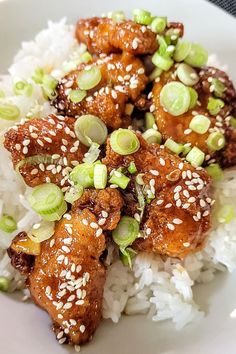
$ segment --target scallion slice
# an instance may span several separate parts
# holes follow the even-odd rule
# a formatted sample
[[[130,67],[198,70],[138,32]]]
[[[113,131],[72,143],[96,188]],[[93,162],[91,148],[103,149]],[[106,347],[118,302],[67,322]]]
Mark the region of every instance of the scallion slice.
[[[178,65],[177,71],[177,75],[180,81],[186,85],[188,86],[192,86],[196,84],[199,80],[199,77],[196,71],[190,66],[184,63],[182,63]]]
[[[156,33],[161,33],[165,30],[167,23],[167,18],[165,17],[155,17],[152,21],[150,25],[152,31]]]
[[[173,57],[176,62],[180,62],[184,60],[188,55],[190,53],[191,47],[191,43],[184,41],[180,40],[179,39],[175,48],[174,56]]]
[[[37,68],[36,68],[33,77],[32,75],[32,80],[37,84],[42,84],[43,82],[43,78],[45,74],[44,69],[39,67]]]
[[[218,214],[218,220],[220,223],[224,223],[226,224],[231,222],[235,217],[235,210],[233,206],[229,204],[225,204],[227,205],[222,206],[219,211]]]
[[[225,136],[220,132],[212,132],[207,139],[206,142],[209,148],[213,151],[218,151],[222,149],[225,145]]]
[[[91,146],[93,142],[102,145],[105,141],[107,137],[108,131],[107,133],[107,128],[106,126],[101,119],[96,116],[92,115],[84,115],[77,118],[74,128],[77,137],[83,144],[87,146]]]
[[[28,237],[34,242],[36,243],[40,243],[50,238],[54,234],[55,228],[55,223],[53,222],[45,221],[41,221],[37,228],[32,227],[29,231],[28,233]]]
[[[114,172],[109,180],[110,185],[111,184],[115,184],[116,185],[122,189],[126,189],[130,181],[130,178],[129,178],[122,173],[118,171],[114,171]]]
[[[146,130],[153,128],[153,127],[155,123],[155,118],[153,114],[149,112],[145,113],[145,124]]]
[[[194,67],[201,67],[205,65],[206,65],[208,58],[208,54],[207,52],[201,45],[192,43],[190,51],[187,56],[184,60],[186,63]]]
[[[15,95],[24,95],[30,97],[32,95],[33,89],[33,88],[32,84],[28,83],[25,81],[19,81],[15,83],[13,87],[13,91]]]
[[[0,230],[1,230],[7,233],[10,233],[14,232],[17,228],[17,224],[15,220],[12,216],[5,214],[3,214],[0,219]]]
[[[146,25],[150,25],[152,21],[152,16],[150,12],[140,9],[134,9],[133,12],[133,18],[134,22],[138,23],[139,24]]]
[[[84,63],[87,63],[91,61],[92,59],[92,55],[87,51],[83,53],[80,57],[80,61]]]
[[[56,221],[60,220],[65,213],[66,213],[67,209],[67,204],[64,200],[58,210],[50,214],[47,214],[41,215],[44,220],[49,221]]]
[[[189,128],[193,131],[199,134],[205,134],[208,130],[209,129],[211,124],[211,120],[207,117],[203,115],[195,115],[192,119],[189,125]]]
[[[152,60],[153,64],[157,67],[162,70],[167,71],[171,68],[174,63],[174,61],[168,56],[164,56],[160,55],[159,51],[158,51],[153,55]]]
[[[205,157],[204,151],[203,153],[199,148],[195,147],[193,147],[187,155],[186,158],[186,160],[192,164],[192,166],[196,167],[201,166],[204,161]]]
[[[92,143],[87,153],[85,153],[83,160],[83,162],[90,163],[94,163],[98,158],[100,154],[101,150],[98,148],[101,146],[96,143]]]
[[[222,179],[224,174],[223,175],[223,171],[218,163],[213,163],[206,167],[206,170],[211,177],[216,181],[218,181]]]
[[[88,90],[93,88],[98,85],[102,78],[102,75],[99,67],[94,65],[90,69],[81,71],[78,75],[77,80],[79,87],[82,90]]]
[[[126,17],[125,18],[125,13],[122,11],[116,11],[112,12],[111,16],[112,20],[114,20],[116,22],[120,22],[124,21]]]
[[[107,166],[103,164],[96,164],[94,167],[94,187],[97,189],[103,189],[106,187],[107,181]]]
[[[72,204],[77,200],[83,195],[84,188],[81,185],[77,184],[76,185],[69,188],[70,189],[66,191],[65,196],[65,201],[71,204]]]
[[[1,276],[0,277],[0,291],[4,292],[8,292],[9,290],[10,284],[10,280],[5,277]]]
[[[87,93],[85,90],[71,90],[68,95],[69,99],[74,103],[78,103],[80,102],[86,97]]]
[[[151,129],[147,129],[142,135],[145,140],[150,144],[155,143],[160,144],[162,140],[162,138],[161,133],[156,130],[157,129],[149,128]]]
[[[130,247],[125,248],[125,249],[121,247],[120,250],[120,258],[122,262],[125,266],[129,266],[131,270],[132,268],[132,260],[135,256],[138,253]]]
[[[190,103],[190,94],[188,88],[183,84],[179,82],[168,82],[162,89],[160,95],[160,102],[163,107],[171,114],[175,116],[178,116],[188,111]]]
[[[229,120],[230,125],[234,128],[236,128],[236,118],[233,116],[229,116],[227,117]]]
[[[160,68],[156,67],[151,73],[149,76],[149,80],[152,81],[153,81],[159,77],[160,77],[160,76],[162,73],[163,72]]]
[[[207,107],[208,110],[211,115],[217,115],[224,106],[225,105],[223,100],[219,99],[216,99],[212,97],[209,97]]]
[[[41,215],[46,215],[51,214],[58,211],[60,208],[64,200],[63,194],[60,188],[56,185],[52,183],[45,183],[33,188],[27,199],[30,205],[34,211]]]
[[[128,168],[128,172],[131,174],[133,174],[137,172],[137,169],[135,163],[132,161],[129,166]]]
[[[44,95],[50,99],[51,100],[55,98],[56,97],[56,93],[55,90],[58,83],[58,81],[53,77],[51,75],[45,74],[42,79],[42,88]]]
[[[222,98],[225,90],[225,85],[220,80],[216,78],[212,78],[212,80],[211,84],[213,87],[214,92],[215,96]]]
[[[180,144],[169,138],[168,138],[165,143],[164,146],[170,150],[178,155],[183,152],[184,148],[185,147],[181,144]]]
[[[196,106],[198,98],[198,94],[196,90],[191,87],[188,87],[189,92],[190,96],[190,102],[189,109],[191,109]]]
[[[112,232],[112,236],[115,243],[119,246],[125,248],[133,243],[138,236],[139,232],[139,224],[134,218],[127,216],[123,216],[118,224],[117,228]]]
[[[83,163],[78,165],[71,171],[70,176],[71,181],[75,182],[74,183],[74,184],[78,184],[83,187],[86,188],[93,187],[94,185],[94,164],[88,163]]]
[[[20,111],[18,107],[16,105],[8,104],[7,104],[3,103],[5,104],[0,104],[0,119],[6,120],[13,121],[18,119],[20,115]]]
[[[121,155],[127,155],[135,153],[139,149],[140,145],[140,144],[139,140],[135,134],[135,133],[128,129],[124,129],[120,128],[120,129],[116,130],[111,134],[110,138],[110,142],[112,150]]]

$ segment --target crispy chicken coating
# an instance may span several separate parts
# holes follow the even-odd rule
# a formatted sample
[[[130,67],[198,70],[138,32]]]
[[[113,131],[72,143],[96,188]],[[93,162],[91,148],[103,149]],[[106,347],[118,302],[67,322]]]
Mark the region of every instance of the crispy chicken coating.
[[[76,27],[76,37],[78,41],[86,44],[90,52],[97,54],[104,53],[108,54],[119,51],[125,51],[131,54],[136,55],[152,54],[157,50],[158,46],[156,39],[156,34],[146,27],[129,20],[123,21],[118,23],[110,19],[94,17],[95,18],[83,19],[79,20]]]
[[[236,159],[236,148],[232,149],[232,144],[236,147],[234,144],[234,130],[229,124],[229,120],[227,117],[235,112],[236,100],[236,92],[227,74],[217,69],[210,67],[205,67],[199,71],[199,81],[194,87],[198,93],[198,104],[187,112],[178,116],[172,116],[171,114],[164,110],[160,103],[160,93],[164,85],[169,82],[177,80],[175,72],[171,71],[162,75],[160,81],[155,83],[153,89],[153,107],[157,125],[164,139],[171,138],[179,143],[189,143],[193,146],[196,146],[206,153],[208,162],[212,162],[216,159],[221,161],[223,166],[229,166],[235,163]],[[211,84],[212,78],[216,78],[223,82],[225,86],[225,90],[222,98],[225,102],[225,106],[221,110],[218,115],[215,116],[211,115],[207,109],[208,99],[213,96],[212,88]],[[199,134],[189,129],[189,125],[194,115],[199,114],[209,117],[211,121],[210,129],[204,134]],[[206,141],[210,133],[215,131],[219,131],[223,133],[227,139],[225,148],[215,153],[208,148]]]
[[[148,80],[144,72],[144,66],[141,60],[129,54],[113,54],[109,56],[102,56],[89,65],[81,64],[78,69],[71,72],[64,77],[58,85],[57,90],[57,96],[53,103],[58,110],[67,115],[72,116],[77,116],[85,114],[92,114],[97,116],[102,119],[109,128],[116,129],[122,126],[127,127],[130,123],[130,119],[127,115],[125,118],[125,106],[126,102],[134,102],[146,85]],[[87,92],[87,96],[79,103],[73,103],[70,99],[68,95],[71,89],[79,89],[77,78],[79,73],[85,69],[89,69],[93,65],[99,66],[101,72],[102,78],[98,85]]]
[[[19,124],[9,129],[5,135],[4,146],[11,154],[14,167],[18,167],[20,173],[24,179],[25,183],[31,187],[47,182],[51,182],[61,186],[65,185],[71,170],[75,165],[82,161],[84,155],[88,149],[78,141],[74,132],[74,125],[75,119],[71,117],[66,117],[60,116],[51,115],[42,119],[36,118]]]
[[[210,192],[211,180],[205,171],[201,168],[195,168],[186,162],[182,161],[178,156],[170,153],[165,149],[156,144],[147,144],[141,136],[141,134],[137,133],[141,146],[139,150],[135,153],[130,155],[124,156],[119,155],[112,150],[109,141],[107,147],[106,156],[102,161],[111,169],[116,169],[120,167],[128,167],[131,161],[134,161],[138,172],[142,177],[143,181],[143,185],[139,186],[139,192],[135,180],[135,175],[130,175],[131,181],[124,194],[125,202],[125,214],[139,218],[142,213],[142,208],[139,201],[140,197],[146,200],[146,205],[141,222],[141,233],[142,237],[137,239],[132,246],[137,250],[152,252],[173,257],[185,257],[188,253],[199,250],[203,245],[210,227],[210,210],[212,201],[210,197]]]

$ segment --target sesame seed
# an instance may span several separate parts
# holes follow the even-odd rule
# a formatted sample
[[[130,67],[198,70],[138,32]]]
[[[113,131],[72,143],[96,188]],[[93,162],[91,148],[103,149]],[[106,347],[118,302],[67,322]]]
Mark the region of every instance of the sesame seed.
[[[51,292],[51,287],[49,286],[47,286],[45,292],[48,296]]]
[[[59,262],[62,262],[64,260],[65,256],[63,255],[59,255],[57,258],[58,263]]]
[[[184,222],[180,219],[178,218],[174,218],[176,219],[173,219],[173,223],[177,225],[181,224]]]
[[[70,295],[68,299],[67,298],[67,302],[71,302],[77,297],[74,295]]]
[[[162,158],[160,158],[159,161],[162,166],[165,166],[165,160]]]
[[[194,215],[193,218],[194,221],[198,222],[199,221],[198,217]]]
[[[190,243],[188,242],[186,242],[184,243],[183,244],[184,247],[189,247],[190,245]]]
[[[172,224],[168,223],[167,226],[168,229],[172,231],[175,230],[175,226]]]
[[[20,151],[21,149],[21,145],[20,144],[16,144],[15,147],[17,151]]]
[[[103,209],[101,213],[104,218],[107,218],[108,217],[108,213],[105,211]]]
[[[126,68],[126,72],[130,72],[132,69],[132,64],[129,64]]]
[[[59,314],[56,316],[60,319],[62,319],[63,318],[62,314]]]
[[[37,168],[36,168],[31,171],[31,175],[35,175],[39,173],[37,172],[39,172]]]
[[[81,333],[84,333],[85,329],[85,326],[83,325],[81,325],[80,328]]]
[[[61,339],[63,336],[64,332],[62,331],[60,331],[57,335],[57,339]]]
[[[79,345],[75,345],[74,348],[76,352],[80,352],[80,346]]]
[[[161,200],[161,199],[156,202],[157,205],[161,205],[164,201],[165,200]]]
[[[150,170],[150,173],[155,176],[158,176],[159,174],[160,173],[156,170]]]
[[[59,344],[63,344],[66,340],[65,336],[63,339],[62,337],[59,341]]]
[[[192,131],[191,129],[185,129],[184,132],[185,135],[189,135]]]
[[[183,204],[182,203],[180,199],[179,198],[176,202],[176,206],[179,207]]]
[[[151,234],[151,228],[147,228],[146,230],[146,234],[149,235]]]
[[[65,309],[70,309],[72,307],[72,303],[67,303],[62,307]]]
[[[175,186],[174,193],[180,192],[182,189],[182,187],[181,186],[177,186],[176,188]]]
[[[83,305],[84,304],[84,300],[78,300],[78,302],[77,300],[75,304],[78,305]]]
[[[202,216],[205,217],[209,215],[209,210],[208,212],[207,210],[203,212]]]
[[[66,246],[62,246],[62,250],[66,253],[69,253],[70,251],[70,249]]]
[[[185,191],[184,189],[183,194],[186,198],[189,198],[190,196],[189,192],[186,190]]]
[[[105,224],[106,222],[106,218],[101,218],[98,222],[99,225],[101,226]]]
[[[184,203],[186,204],[183,204],[182,208],[184,209],[188,209],[190,205],[189,203]]]
[[[190,197],[188,200],[189,203],[194,203],[196,200],[196,198],[194,197]]]
[[[86,219],[82,219],[82,223],[86,226],[88,226],[88,221]]]
[[[82,267],[83,266],[79,265],[76,267],[76,272],[79,273],[81,271]]]
[[[102,233],[102,229],[100,228],[96,231],[96,235],[95,233],[96,237],[99,237]]]
[[[24,146],[23,151],[22,149],[23,154],[27,154],[28,153],[28,149],[27,146]]]
[[[91,228],[96,229],[98,228],[98,224],[94,222],[91,222],[90,224]]]
[[[55,239],[52,239],[50,242],[50,247],[53,247],[55,243]]]
[[[165,205],[165,208],[171,208],[172,204],[173,203],[169,203]]]

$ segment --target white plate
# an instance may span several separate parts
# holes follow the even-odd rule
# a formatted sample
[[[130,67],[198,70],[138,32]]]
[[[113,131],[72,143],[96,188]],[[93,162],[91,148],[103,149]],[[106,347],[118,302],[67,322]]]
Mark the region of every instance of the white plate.
[[[216,53],[222,63],[228,63],[229,70],[236,83],[236,20],[224,12],[202,0],[146,0],[111,0],[107,1],[89,0],[0,0],[0,73],[6,71],[22,40],[32,39],[37,32],[45,27],[48,19],[57,20],[66,16],[71,22],[75,22],[78,17],[86,17],[116,9],[122,9],[129,13],[132,8],[146,8],[159,15],[168,15],[169,19],[184,22],[186,30],[186,37],[203,44],[212,52]],[[81,349],[84,354],[205,354],[236,354],[235,336],[236,319],[231,319],[229,315],[236,306],[236,275],[229,275],[219,274],[212,283],[195,287],[195,299],[206,312],[206,317],[200,321],[188,326],[180,332],[175,331],[172,324],[168,322],[160,323],[154,323],[141,316],[123,318],[117,326],[108,321],[104,321],[99,328],[92,342]],[[58,346],[50,329],[50,321],[46,313],[42,311],[32,304],[19,302],[16,295],[11,297],[0,294],[0,353],[5,354],[57,354],[71,352],[67,346]]]

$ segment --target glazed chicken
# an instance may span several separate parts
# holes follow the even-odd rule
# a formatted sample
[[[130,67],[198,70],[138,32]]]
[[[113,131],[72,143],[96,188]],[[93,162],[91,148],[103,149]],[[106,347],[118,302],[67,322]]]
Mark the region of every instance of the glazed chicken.
[[[27,275],[27,283],[32,297],[36,304],[48,312],[52,319],[57,339],[61,344],[65,342],[76,344],[84,343],[90,340],[100,321],[102,308],[103,290],[106,275],[106,271],[101,259],[106,246],[103,230],[111,230],[115,228],[120,219],[120,210],[123,204],[119,191],[108,188],[102,191],[87,191],[80,203],[75,206],[73,211],[67,214],[57,223],[54,235],[48,240],[41,243],[40,253],[35,258],[34,266],[32,262],[32,255],[23,254],[24,247],[18,248],[23,235],[25,245],[26,234],[16,237],[8,251],[12,263],[22,274]],[[32,245],[25,250],[30,252]],[[33,242],[28,239],[28,244]],[[97,202],[94,207],[95,198]]]
[[[94,61],[88,64],[81,64],[78,69],[71,72],[64,77],[58,85],[57,90],[57,96],[53,103],[57,109],[64,114],[71,116],[79,116],[85,114],[90,114],[98,116],[109,128],[116,129],[122,126],[127,127],[130,123],[130,117],[125,114],[125,104],[129,102],[134,102],[145,87],[148,80],[144,72],[144,66],[141,60],[124,52],[123,54],[112,54],[109,56],[101,56]],[[81,102],[75,103],[70,100],[69,94],[71,90],[80,89],[77,80],[79,73],[90,69],[94,66],[98,66],[102,77],[99,83],[93,88],[87,91],[87,96]]]
[[[153,194],[151,201],[146,205],[141,222],[141,237],[137,239],[133,245],[134,249],[142,251],[152,252],[173,257],[184,257],[191,252],[196,251],[203,247],[205,239],[210,227],[210,218],[211,202],[210,193],[211,179],[202,168],[195,168],[188,163],[181,160],[178,156],[173,154],[156,144],[149,144],[142,138],[140,133],[137,133],[141,146],[139,150],[135,153],[130,155],[122,156],[114,152],[108,141],[106,155],[102,162],[107,165],[109,169],[128,168],[129,164],[133,161],[137,169],[137,174],[131,176],[130,186],[124,191],[125,207],[124,214],[131,216],[140,215],[140,205],[138,201],[142,192],[143,198],[149,199],[148,195]],[[135,176],[140,173],[144,184],[138,187],[142,191],[137,192],[137,183],[135,187]]]
[[[178,80],[176,72],[172,70],[161,75],[160,81],[155,82],[152,93],[153,95],[152,101],[154,106],[153,108],[157,126],[164,140],[171,138],[179,143],[187,144],[192,147],[196,146],[202,150],[206,155],[206,161],[211,162],[220,161],[223,167],[228,167],[236,164],[236,150],[235,139],[236,131],[229,123],[228,117],[236,113],[236,92],[232,83],[227,74],[217,69],[210,67],[205,67],[198,72],[199,77],[199,81],[194,87],[198,94],[198,100],[196,105],[185,113],[178,116],[174,116],[167,112],[162,106],[160,102],[160,94],[163,86],[169,82]],[[207,108],[209,98],[217,98],[212,90],[212,79],[217,79],[224,84],[225,88],[221,98],[226,103],[217,115],[211,115]],[[208,131],[204,134],[200,134],[189,129],[189,125],[194,116],[198,114],[210,118],[211,125]],[[209,148],[206,142],[211,132],[220,132],[224,134],[226,139],[226,144],[224,148],[216,153]]]
[[[79,20],[76,27],[76,37],[78,41],[86,44],[90,52],[97,54],[104,53],[108,54],[119,51],[124,51],[134,55],[153,54],[158,47],[156,39],[156,34],[146,27],[128,20],[118,23],[110,19],[94,17],[92,18]]]
[[[9,129],[5,135],[4,146],[11,154],[14,167],[18,170],[24,179],[25,183],[31,187],[47,182],[52,182],[62,187],[67,184],[69,173],[75,165],[81,162],[88,148],[77,140],[74,130],[74,125],[75,119],[71,117],[67,117],[51,115],[41,119],[37,118],[21,123]]]

